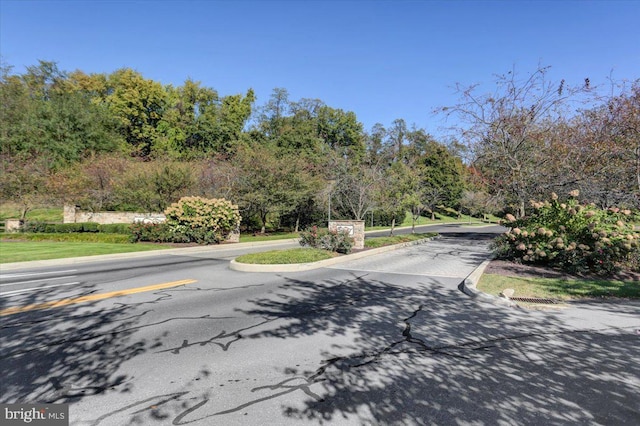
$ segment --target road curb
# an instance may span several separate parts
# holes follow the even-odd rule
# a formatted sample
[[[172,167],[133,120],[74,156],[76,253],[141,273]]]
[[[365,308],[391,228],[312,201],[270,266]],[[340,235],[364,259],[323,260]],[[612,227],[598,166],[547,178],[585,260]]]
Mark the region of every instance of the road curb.
[[[234,258],[230,263],[229,269],[242,272],[301,272],[316,269],[363,258],[369,256],[383,253],[414,245],[423,244],[439,237],[435,236],[410,242],[403,243],[367,250],[360,252],[328,259],[315,262],[290,264],[250,264],[237,262]]]
[[[473,298],[477,298],[487,302],[502,306],[513,307],[519,307],[516,303],[507,299],[494,296],[483,292],[477,289],[477,285],[487,266],[488,266],[492,259],[490,258],[481,263],[460,285],[460,290],[467,295]]]

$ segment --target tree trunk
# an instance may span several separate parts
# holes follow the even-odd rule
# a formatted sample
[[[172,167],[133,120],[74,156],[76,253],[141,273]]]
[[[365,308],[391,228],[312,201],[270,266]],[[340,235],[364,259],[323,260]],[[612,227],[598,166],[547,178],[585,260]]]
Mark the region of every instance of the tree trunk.
[[[295,229],[295,231],[293,232],[298,233],[299,231],[299,225],[300,219],[300,215],[298,214],[296,218]]]
[[[395,228],[395,221],[396,223],[395,216],[392,220],[391,228],[390,232],[390,236],[393,236],[394,226]]]
[[[267,214],[266,212],[260,214],[262,225],[261,230],[261,234],[265,234],[266,232],[266,220]]]

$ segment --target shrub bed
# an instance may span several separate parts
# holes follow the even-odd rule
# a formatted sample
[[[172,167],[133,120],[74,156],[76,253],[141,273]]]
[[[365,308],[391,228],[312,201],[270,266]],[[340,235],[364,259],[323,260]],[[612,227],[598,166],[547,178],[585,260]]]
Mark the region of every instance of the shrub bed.
[[[516,260],[521,262],[554,266],[572,273],[592,273],[600,275],[609,275],[617,271],[624,265],[636,268],[640,253],[640,233],[635,231],[632,221],[633,216],[631,211],[614,207],[604,210],[597,208],[592,204],[586,205],[578,202],[578,191],[572,191],[567,202],[559,202],[557,195],[553,194],[551,200],[541,202],[531,201],[532,213],[525,217],[518,219],[508,214],[504,223],[510,229],[505,234],[494,241],[493,248],[498,258]]]
[[[321,249],[344,254],[350,253],[354,244],[354,240],[345,232],[340,232],[324,230],[318,230],[318,228],[314,226],[310,230],[301,232],[299,244],[304,247],[309,247],[317,249]]]
[[[30,233],[47,233],[51,234],[60,233],[108,233],[128,235],[130,232],[130,224],[100,224],[92,222],[80,223],[67,223],[63,224],[57,223],[50,223],[34,221],[25,223],[23,230],[23,232]]]
[[[224,199],[207,199],[199,197],[185,197],[170,206],[165,210],[166,222],[158,224],[135,224],[131,226],[131,238],[133,242],[143,241],[154,242],[185,243],[194,242],[200,244],[215,244],[225,240],[232,232],[238,229],[241,219],[237,206]]]

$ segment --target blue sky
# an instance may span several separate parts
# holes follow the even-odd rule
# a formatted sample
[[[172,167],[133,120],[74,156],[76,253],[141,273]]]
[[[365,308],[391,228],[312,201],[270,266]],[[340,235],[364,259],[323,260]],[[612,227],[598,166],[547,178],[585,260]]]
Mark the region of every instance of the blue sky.
[[[387,127],[397,117],[439,136],[442,120],[431,113],[435,107],[455,104],[454,83],[480,84],[491,92],[494,75],[515,69],[524,75],[534,71],[539,64],[551,66],[550,78],[579,84],[588,76],[593,85],[606,85],[610,72],[616,80],[640,79],[640,1],[268,1],[101,1],[52,1],[0,0],[0,52],[3,60],[22,73],[25,66],[36,64],[38,59],[56,61],[62,70],[107,73],[126,66],[164,84],[180,85],[189,77],[217,90],[222,95],[244,93],[250,87],[256,91],[259,106],[267,101],[274,87],[287,88],[291,100],[316,97],[332,107],[354,111],[367,130],[378,121]]]

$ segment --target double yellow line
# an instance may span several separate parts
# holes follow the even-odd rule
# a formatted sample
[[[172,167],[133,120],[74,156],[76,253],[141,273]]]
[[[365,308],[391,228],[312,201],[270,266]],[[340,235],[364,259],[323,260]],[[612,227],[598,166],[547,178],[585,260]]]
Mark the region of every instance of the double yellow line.
[[[0,317],[29,311],[56,308],[76,304],[101,300],[116,297],[169,288],[195,283],[197,280],[190,279],[182,280],[147,286],[128,289],[104,293],[90,295],[73,298],[69,298],[29,305],[12,307],[0,310]]]

